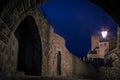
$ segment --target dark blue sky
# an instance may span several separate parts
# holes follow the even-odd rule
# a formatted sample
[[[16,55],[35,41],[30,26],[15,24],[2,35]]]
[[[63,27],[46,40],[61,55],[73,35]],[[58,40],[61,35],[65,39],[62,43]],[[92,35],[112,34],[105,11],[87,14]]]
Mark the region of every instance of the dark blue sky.
[[[109,35],[107,36],[112,36],[116,35],[117,26],[113,19],[104,11],[100,8],[94,4],[90,3],[89,0],[51,0],[51,1],[43,5],[39,8],[46,16],[46,17],[49,21],[54,29],[55,32],[63,37],[65,37],[64,38],[66,42],[66,46],[70,52],[77,56],[82,57],[80,56],[85,56],[87,53],[91,48],[91,35],[96,35],[101,36],[100,33],[100,31],[104,28],[108,29],[109,31]]]

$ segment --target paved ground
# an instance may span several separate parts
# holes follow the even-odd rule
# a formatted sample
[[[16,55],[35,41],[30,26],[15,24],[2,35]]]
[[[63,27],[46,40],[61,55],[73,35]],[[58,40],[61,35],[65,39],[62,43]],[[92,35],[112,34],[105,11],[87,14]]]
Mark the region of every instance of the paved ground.
[[[6,80],[92,80],[90,79],[74,79],[68,78],[70,79],[64,78],[57,78],[49,77],[45,77],[33,76],[16,76],[18,77],[13,76],[11,77],[7,77],[3,79]]]

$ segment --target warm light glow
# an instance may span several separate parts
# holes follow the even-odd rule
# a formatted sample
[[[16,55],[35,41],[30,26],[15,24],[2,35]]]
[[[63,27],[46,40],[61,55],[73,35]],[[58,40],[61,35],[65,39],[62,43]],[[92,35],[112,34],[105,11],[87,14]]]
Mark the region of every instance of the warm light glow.
[[[102,32],[102,37],[105,38],[107,37],[107,33],[109,32],[106,31],[102,31],[101,34]]]

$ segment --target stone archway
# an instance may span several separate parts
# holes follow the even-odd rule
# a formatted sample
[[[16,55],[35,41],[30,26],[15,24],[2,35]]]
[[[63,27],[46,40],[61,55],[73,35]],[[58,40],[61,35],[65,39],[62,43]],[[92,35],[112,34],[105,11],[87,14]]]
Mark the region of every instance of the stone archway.
[[[26,75],[33,75],[40,76],[42,71],[41,66],[42,68],[42,51],[41,40],[39,34],[39,30],[38,32],[37,26],[34,20],[31,16],[26,17],[21,23],[20,23],[15,32],[16,33],[14,33],[18,41],[18,54],[17,67],[17,71],[21,71],[25,72]]]

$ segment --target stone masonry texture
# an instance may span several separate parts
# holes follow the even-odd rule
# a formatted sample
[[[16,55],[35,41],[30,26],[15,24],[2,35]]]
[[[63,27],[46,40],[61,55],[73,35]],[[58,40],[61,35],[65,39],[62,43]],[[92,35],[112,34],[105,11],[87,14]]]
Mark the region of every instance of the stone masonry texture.
[[[50,24],[45,18],[41,12],[38,9],[39,6],[44,3],[48,1],[46,0],[9,0],[11,1],[7,1],[4,6],[0,6],[1,7],[0,10],[0,76],[2,75],[6,76],[10,76],[27,75],[23,72],[21,72],[17,71],[18,55],[19,42],[17,38],[16,37],[15,33],[18,28],[19,25],[26,20],[28,20],[28,23],[25,25],[28,25],[28,29],[30,29],[33,40],[35,51],[37,51],[41,50],[42,53],[34,55],[36,59],[38,57],[35,55],[41,55],[41,72],[40,71],[42,77],[52,77],[75,78],[96,78],[97,74],[97,71],[93,66],[82,61],[77,57],[71,54],[65,45],[65,41],[64,38],[63,38],[54,32],[54,30]],[[60,59],[58,59],[58,55],[60,52]],[[41,45],[40,42],[37,41],[41,41]],[[41,48],[41,49],[38,48],[42,47]]]

